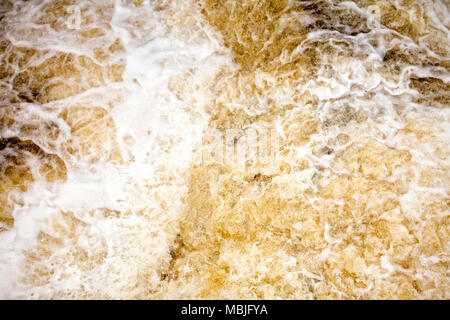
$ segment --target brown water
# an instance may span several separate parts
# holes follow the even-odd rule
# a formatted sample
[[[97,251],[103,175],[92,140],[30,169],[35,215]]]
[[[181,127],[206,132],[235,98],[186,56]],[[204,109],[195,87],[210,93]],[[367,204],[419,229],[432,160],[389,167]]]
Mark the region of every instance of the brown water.
[[[450,7],[446,1],[234,1],[230,0],[112,1],[0,1],[0,298],[153,299],[157,298],[280,299],[450,299],[449,275],[450,135],[450,49],[449,45]]]

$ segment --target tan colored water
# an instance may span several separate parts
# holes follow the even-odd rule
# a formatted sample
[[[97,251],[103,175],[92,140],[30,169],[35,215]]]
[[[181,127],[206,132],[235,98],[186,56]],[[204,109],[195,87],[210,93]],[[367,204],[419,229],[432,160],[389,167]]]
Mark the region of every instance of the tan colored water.
[[[0,298],[163,299],[172,298],[261,299],[449,299],[450,173],[450,73],[450,7],[446,1],[296,1],[290,0],[118,1],[2,1],[0,7]]]

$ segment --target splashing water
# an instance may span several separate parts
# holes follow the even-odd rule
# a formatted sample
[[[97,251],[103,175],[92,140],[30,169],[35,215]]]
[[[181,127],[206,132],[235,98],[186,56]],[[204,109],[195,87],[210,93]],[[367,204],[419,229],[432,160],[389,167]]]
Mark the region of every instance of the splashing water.
[[[0,298],[156,299],[216,298],[221,299],[449,299],[450,159],[450,91],[449,4],[444,1],[370,1],[218,0],[12,1],[0,1]]]

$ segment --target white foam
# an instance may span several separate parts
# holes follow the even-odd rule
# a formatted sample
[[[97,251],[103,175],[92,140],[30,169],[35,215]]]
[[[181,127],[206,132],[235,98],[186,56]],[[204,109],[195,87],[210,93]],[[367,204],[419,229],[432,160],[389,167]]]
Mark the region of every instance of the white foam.
[[[52,183],[36,182],[30,190],[22,196],[23,205],[14,209],[15,226],[9,231],[0,234],[0,267],[1,273],[0,298],[39,297],[44,298],[67,292],[78,292],[82,298],[81,284],[94,296],[125,297],[141,296],[159,282],[158,268],[169,256],[169,247],[176,235],[175,220],[183,208],[182,196],[187,190],[182,172],[189,166],[194,146],[199,142],[209,119],[203,107],[209,98],[202,96],[201,91],[191,93],[193,98],[189,103],[180,100],[169,90],[168,83],[172,76],[194,71],[201,77],[191,79],[201,85],[205,78],[213,76],[221,64],[229,61],[216,39],[210,39],[215,33],[208,29],[208,36],[197,36],[194,41],[179,38],[167,28],[161,12],[156,12],[147,1],[139,9],[125,4],[116,0],[111,22],[112,28],[94,46],[100,46],[108,40],[120,37],[126,48],[126,65],[122,82],[90,90],[76,97],[67,98],[62,102],[51,102],[48,113],[38,112],[43,119],[59,121],[55,114],[66,104],[94,101],[94,106],[108,104],[111,94],[118,98],[110,112],[116,127],[115,140],[119,142],[126,163],[118,165],[86,162],[82,156],[71,162],[64,153],[56,151],[61,158],[67,160],[68,176],[67,181]],[[55,250],[47,262],[59,264],[56,273],[48,283],[33,287],[22,283],[24,262],[23,253],[35,245],[38,234],[42,231],[52,233],[52,223],[59,223],[61,211],[70,212],[84,223],[78,227],[86,231],[71,243]],[[39,47],[53,52],[57,50],[90,56],[95,43],[80,45],[70,32],[55,33],[46,29],[44,39],[39,39]],[[38,46],[23,30],[29,30],[30,24],[25,21],[41,9],[41,4],[35,3],[19,7],[11,15],[10,20],[13,27],[8,36],[14,43],[34,47]],[[102,263],[89,271],[82,272],[78,265],[69,261],[62,263],[61,259],[75,249],[73,245],[82,248],[90,254],[105,251],[106,255]],[[101,213],[105,210],[117,210],[120,216],[107,218]],[[146,25],[140,29],[129,22],[134,19],[145,21]],[[60,146],[71,136],[70,132],[66,131]],[[133,143],[124,143],[130,136]],[[11,137],[19,132],[9,132]]]

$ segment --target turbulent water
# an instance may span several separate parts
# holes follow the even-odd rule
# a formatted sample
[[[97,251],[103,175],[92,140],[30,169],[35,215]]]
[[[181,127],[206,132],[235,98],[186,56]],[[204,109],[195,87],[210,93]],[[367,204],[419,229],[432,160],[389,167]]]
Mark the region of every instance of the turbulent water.
[[[450,299],[450,145],[450,3],[444,0],[318,1],[271,0],[144,0],[60,1],[52,0],[0,1],[0,299],[213,299]]]

